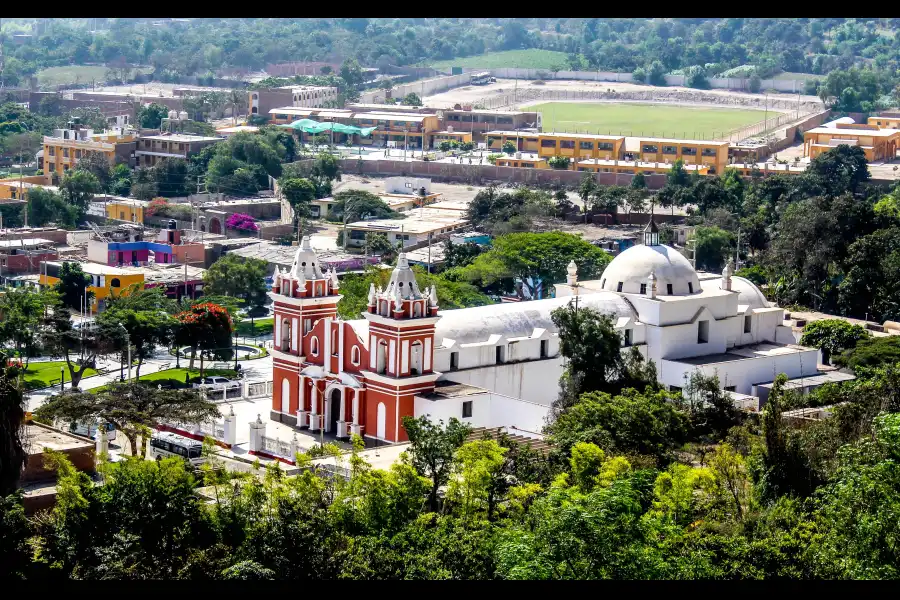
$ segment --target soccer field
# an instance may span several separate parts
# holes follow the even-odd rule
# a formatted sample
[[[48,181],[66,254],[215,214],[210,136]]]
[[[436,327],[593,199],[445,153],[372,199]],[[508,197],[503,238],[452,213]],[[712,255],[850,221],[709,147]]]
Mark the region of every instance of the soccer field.
[[[748,109],[717,108],[640,104],[550,102],[530,106],[526,109],[542,112],[542,128],[544,132],[570,132],[616,134],[629,136],[664,137],[682,139],[709,139],[738,128],[762,121],[765,117],[764,111]],[[776,114],[769,110],[770,118]]]

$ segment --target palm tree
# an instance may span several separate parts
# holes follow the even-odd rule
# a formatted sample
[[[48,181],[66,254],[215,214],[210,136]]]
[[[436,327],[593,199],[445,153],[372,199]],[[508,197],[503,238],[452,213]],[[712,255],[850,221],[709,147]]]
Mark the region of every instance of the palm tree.
[[[229,94],[229,99],[232,109],[233,124],[236,125],[237,109],[243,110],[247,106],[248,100],[246,91],[234,89]]]

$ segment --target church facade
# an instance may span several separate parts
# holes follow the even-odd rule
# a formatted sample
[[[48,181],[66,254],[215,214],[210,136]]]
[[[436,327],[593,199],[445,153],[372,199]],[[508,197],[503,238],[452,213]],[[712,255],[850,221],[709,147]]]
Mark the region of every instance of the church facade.
[[[796,345],[797,334],[785,322],[784,310],[771,305],[750,281],[734,276],[730,263],[721,275],[697,272],[679,252],[660,243],[654,222],[644,232],[644,243],[625,250],[608,265],[599,281],[577,282],[577,264],[570,264],[567,283],[557,285],[554,299],[440,311],[435,287],[421,291],[403,253],[385,289],[370,288],[362,319],[345,320],[336,316],[341,288],[335,271],[324,271],[308,237],[304,238],[289,271],[277,271],[270,295],[274,303],[273,395],[270,419],[295,427],[326,432],[342,439],[354,434],[388,443],[407,440],[401,421],[406,416],[446,420],[452,416],[475,426],[511,428],[531,437],[539,436],[564,368],[551,311],[577,300],[579,307],[590,307],[612,317],[624,351],[633,346],[656,365],[660,382],[673,390],[683,388],[693,371],[718,377],[723,388],[758,408],[763,389],[781,372],[793,380],[818,375],[818,351]]]

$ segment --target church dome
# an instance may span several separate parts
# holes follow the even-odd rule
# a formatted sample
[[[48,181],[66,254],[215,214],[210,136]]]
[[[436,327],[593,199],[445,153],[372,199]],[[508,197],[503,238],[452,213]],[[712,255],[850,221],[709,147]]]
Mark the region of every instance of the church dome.
[[[687,259],[675,249],[664,245],[648,245],[640,244],[627,249],[612,260],[601,275],[601,286],[604,291],[640,294],[642,284],[648,285],[645,294],[650,293],[648,280],[652,272],[656,278],[657,296],[675,295],[682,296],[699,293],[702,288],[695,270]],[[671,293],[668,291],[671,284]]]
[[[738,305],[747,305],[752,309],[769,308],[770,304],[766,299],[764,294],[759,290],[757,286],[747,279],[740,277],[732,276],[732,290],[737,291],[739,295]]]

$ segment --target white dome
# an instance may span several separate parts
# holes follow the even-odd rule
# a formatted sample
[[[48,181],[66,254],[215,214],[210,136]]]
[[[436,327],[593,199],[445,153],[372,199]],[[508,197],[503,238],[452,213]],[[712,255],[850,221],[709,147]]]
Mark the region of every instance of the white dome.
[[[694,269],[688,260],[675,249],[662,245],[651,246],[640,244],[632,247],[619,254],[606,268],[601,277],[601,287],[607,291],[637,294],[641,294],[641,284],[648,284],[649,275],[653,272],[657,283],[657,296],[673,295],[678,296],[690,295],[701,291],[700,281]],[[672,286],[671,295],[668,290],[668,285]],[[648,286],[646,294],[650,291]]]
[[[741,277],[732,276],[732,290],[739,293],[738,305],[748,305],[751,309],[766,308],[770,307],[770,303],[766,299],[764,294],[750,281]]]

